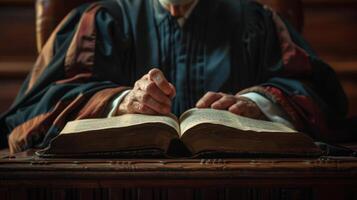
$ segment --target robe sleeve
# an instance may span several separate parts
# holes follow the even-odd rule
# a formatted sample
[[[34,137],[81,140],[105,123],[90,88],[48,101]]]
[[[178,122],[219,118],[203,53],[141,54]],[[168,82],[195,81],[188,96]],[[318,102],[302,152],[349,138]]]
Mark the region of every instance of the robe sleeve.
[[[84,5],[72,11],[60,24],[52,34],[39,55],[33,68],[23,85],[15,101],[9,110],[0,117],[2,147],[5,147],[4,140],[8,139],[8,145],[11,152],[18,152],[30,148],[45,148],[53,138],[59,134],[66,122],[77,119],[106,117],[108,105],[117,94],[127,89],[120,81],[114,81],[115,75],[106,79],[103,73],[113,74],[106,71],[108,67],[115,67],[120,69],[120,62],[117,57],[115,64],[110,56],[104,40],[111,40],[111,34],[115,34],[113,29],[113,21],[99,3]],[[111,66],[104,65],[108,62],[112,62]]]
[[[347,110],[347,98],[339,82],[335,73],[330,66],[321,60],[311,49],[300,35],[285,21],[277,14],[269,8],[256,3],[250,3],[247,9],[246,14],[247,18],[246,31],[243,35],[247,64],[248,68],[256,69],[255,79],[258,80],[257,86],[253,86],[239,92],[241,94],[252,92],[256,92],[266,97],[278,105],[284,110],[295,127],[300,131],[308,133],[317,140],[322,140],[326,141],[334,137],[326,124],[345,117]]]

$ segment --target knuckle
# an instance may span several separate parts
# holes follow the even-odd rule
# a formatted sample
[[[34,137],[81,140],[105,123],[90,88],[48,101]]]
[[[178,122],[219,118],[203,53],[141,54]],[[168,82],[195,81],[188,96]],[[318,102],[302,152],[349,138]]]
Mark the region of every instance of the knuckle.
[[[216,93],[222,96],[222,98],[228,98],[228,99],[232,97],[230,96],[232,95],[224,93],[220,92],[221,93]]]
[[[141,79],[145,80],[149,78],[147,77],[150,75],[146,74],[142,76]]]
[[[212,96],[216,94],[215,92],[209,91],[205,94],[208,96]]]
[[[139,88],[140,82],[140,80],[139,80],[134,83],[134,87],[135,89]]]
[[[158,68],[154,68],[150,70],[149,73],[149,74],[156,73],[160,71]]]
[[[233,95],[229,94],[229,95],[226,96],[230,98],[232,99],[236,99],[234,100],[238,99]]]
[[[225,95],[223,94],[217,93],[213,93],[212,97],[213,95],[213,97],[218,99],[221,98],[225,97]]]
[[[162,72],[158,69],[156,68],[154,68],[150,70],[148,74],[150,78],[151,77],[152,77]]]
[[[219,93],[211,92],[212,91],[208,92],[207,92],[205,96],[202,98],[209,101],[215,100],[213,99],[217,99],[222,95],[217,94]]]

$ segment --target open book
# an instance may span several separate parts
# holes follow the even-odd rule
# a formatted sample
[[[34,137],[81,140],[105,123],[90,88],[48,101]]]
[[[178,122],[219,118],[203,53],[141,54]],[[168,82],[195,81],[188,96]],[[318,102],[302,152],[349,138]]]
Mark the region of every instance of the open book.
[[[49,147],[38,153],[43,156],[64,156],[87,155],[103,155],[107,154],[118,155],[130,155],[137,156],[150,154],[155,155],[157,153],[168,156],[173,155],[193,156],[216,155],[281,155],[314,156],[320,155],[320,151],[315,145],[310,137],[278,123],[252,119],[236,115],[226,111],[210,109],[190,109],[181,115],[179,120],[175,117],[165,116],[156,116],[137,114],[126,114],[118,117],[95,119],[87,119],[68,122],[60,134],[52,140]]]

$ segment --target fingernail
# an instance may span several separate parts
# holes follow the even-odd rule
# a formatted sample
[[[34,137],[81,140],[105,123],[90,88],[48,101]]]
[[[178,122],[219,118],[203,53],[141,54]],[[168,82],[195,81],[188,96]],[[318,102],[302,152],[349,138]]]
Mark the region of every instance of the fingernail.
[[[155,81],[159,82],[159,84],[162,80],[161,76],[159,75],[161,74],[156,74],[154,77]]]

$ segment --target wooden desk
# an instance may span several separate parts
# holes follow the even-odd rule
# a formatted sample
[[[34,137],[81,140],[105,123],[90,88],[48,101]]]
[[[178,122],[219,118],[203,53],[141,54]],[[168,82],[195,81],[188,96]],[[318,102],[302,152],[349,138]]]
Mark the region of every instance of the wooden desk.
[[[42,159],[32,156],[32,153],[18,155],[12,158],[8,158],[6,152],[2,151],[0,162],[0,189],[1,199],[120,199],[265,199],[357,199],[357,158],[339,157],[341,158],[328,157],[316,159],[227,159],[159,160],[145,159],[141,160],[101,159]]]

